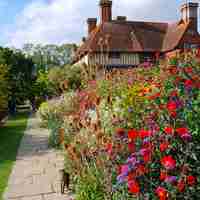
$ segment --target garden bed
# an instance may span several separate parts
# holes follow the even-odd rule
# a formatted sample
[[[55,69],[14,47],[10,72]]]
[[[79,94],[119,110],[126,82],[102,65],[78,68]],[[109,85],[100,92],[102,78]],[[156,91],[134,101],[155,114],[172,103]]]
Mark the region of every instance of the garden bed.
[[[81,89],[68,92],[62,97],[48,102],[42,105],[39,111],[44,122],[50,124],[52,142],[57,145],[61,142],[65,152],[66,166],[66,171],[72,175],[74,183],[74,190],[76,194],[76,200],[113,200],[124,199],[129,200],[133,199],[144,200],[200,199],[199,193],[200,187],[200,163],[198,159],[200,152],[198,139],[200,135],[200,65],[195,59],[195,55],[182,55],[175,63],[164,61],[162,65],[151,67],[142,67],[121,72],[117,70],[110,73],[100,80],[92,80],[90,75],[87,82]]]

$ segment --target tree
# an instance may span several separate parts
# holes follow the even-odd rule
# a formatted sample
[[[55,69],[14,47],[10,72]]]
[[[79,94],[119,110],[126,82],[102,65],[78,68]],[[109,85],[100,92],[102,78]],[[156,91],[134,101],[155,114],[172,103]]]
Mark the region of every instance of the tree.
[[[36,65],[38,70],[40,69],[44,69],[46,70],[51,68],[55,66],[63,66],[70,63],[72,59],[73,53],[76,49],[76,45],[74,44],[64,44],[60,46],[52,44],[45,45],[37,44],[38,45],[30,44],[25,44],[22,50],[23,54],[24,53],[33,60]]]
[[[10,49],[6,48],[0,48],[0,64],[5,65],[7,66],[8,70],[9,91],[9,95],[11,99],[15,99],[19,102],[20,102],[30,97],[30,90],[32,86],[33,81],[34,81],[33,77],[34,65],[32,59],[28,58],[20,51],[14,51]]]
[[[0,64],[0,113],[2,110],[6,110],[8,105],[8,97],[9,91],[8,76],[8,66],[6,65]]]

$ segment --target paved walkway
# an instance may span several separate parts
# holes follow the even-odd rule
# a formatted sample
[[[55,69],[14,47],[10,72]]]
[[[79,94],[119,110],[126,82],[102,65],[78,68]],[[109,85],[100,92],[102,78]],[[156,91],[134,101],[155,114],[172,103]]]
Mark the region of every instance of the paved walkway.
[[[39,123],[38,119],[34,118],[30,118],[28,122],[27,130],[26,130],[19,149],[17,159],[12,172],[9,180],[8,187],[4,195],[4,200],[71,200],[70,193],[62,195],[60,193],[59,169],[63,169],[64,158],[60,152],[52,149],[48,149],[48,131],[45,129],[39,128]]]

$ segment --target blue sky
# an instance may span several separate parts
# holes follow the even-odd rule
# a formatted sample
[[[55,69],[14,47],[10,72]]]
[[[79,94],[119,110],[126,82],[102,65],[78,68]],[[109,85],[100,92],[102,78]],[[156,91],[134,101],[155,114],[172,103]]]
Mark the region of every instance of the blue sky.
[[[98,6],[99,0],[0,0],[0,24],[1,28],[0,45],[7,46],[14,46],[19,48],[23,46],[24,43],[54,43],[59,44],[67,42],[80,42],[81,38],[87,33],[86,19],[89,17],[99,17],[99,10]],[[114,19],[118,15],[126,15],[129,20],[141,20],[170,21],[168,22],[177,21],[180,17],[180,5],[186,2],[186,0],[113,0],[113,15]],[[198,0],[190,0],[193,2],[198,2]]]

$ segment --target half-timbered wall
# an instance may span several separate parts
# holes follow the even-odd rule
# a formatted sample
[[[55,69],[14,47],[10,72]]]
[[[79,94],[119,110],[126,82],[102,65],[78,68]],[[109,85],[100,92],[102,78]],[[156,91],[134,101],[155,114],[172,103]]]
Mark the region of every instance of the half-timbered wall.
[[[95,53],[97,54],[92,54],[90,55],[88,60],[90,65],[100,64],[101,65],[133,65],[138,65],[140,62],[139,58],[139,54],[133,54],[125,53],[121,53],[119,57],[111,56],[107,54],[99,53]]]

